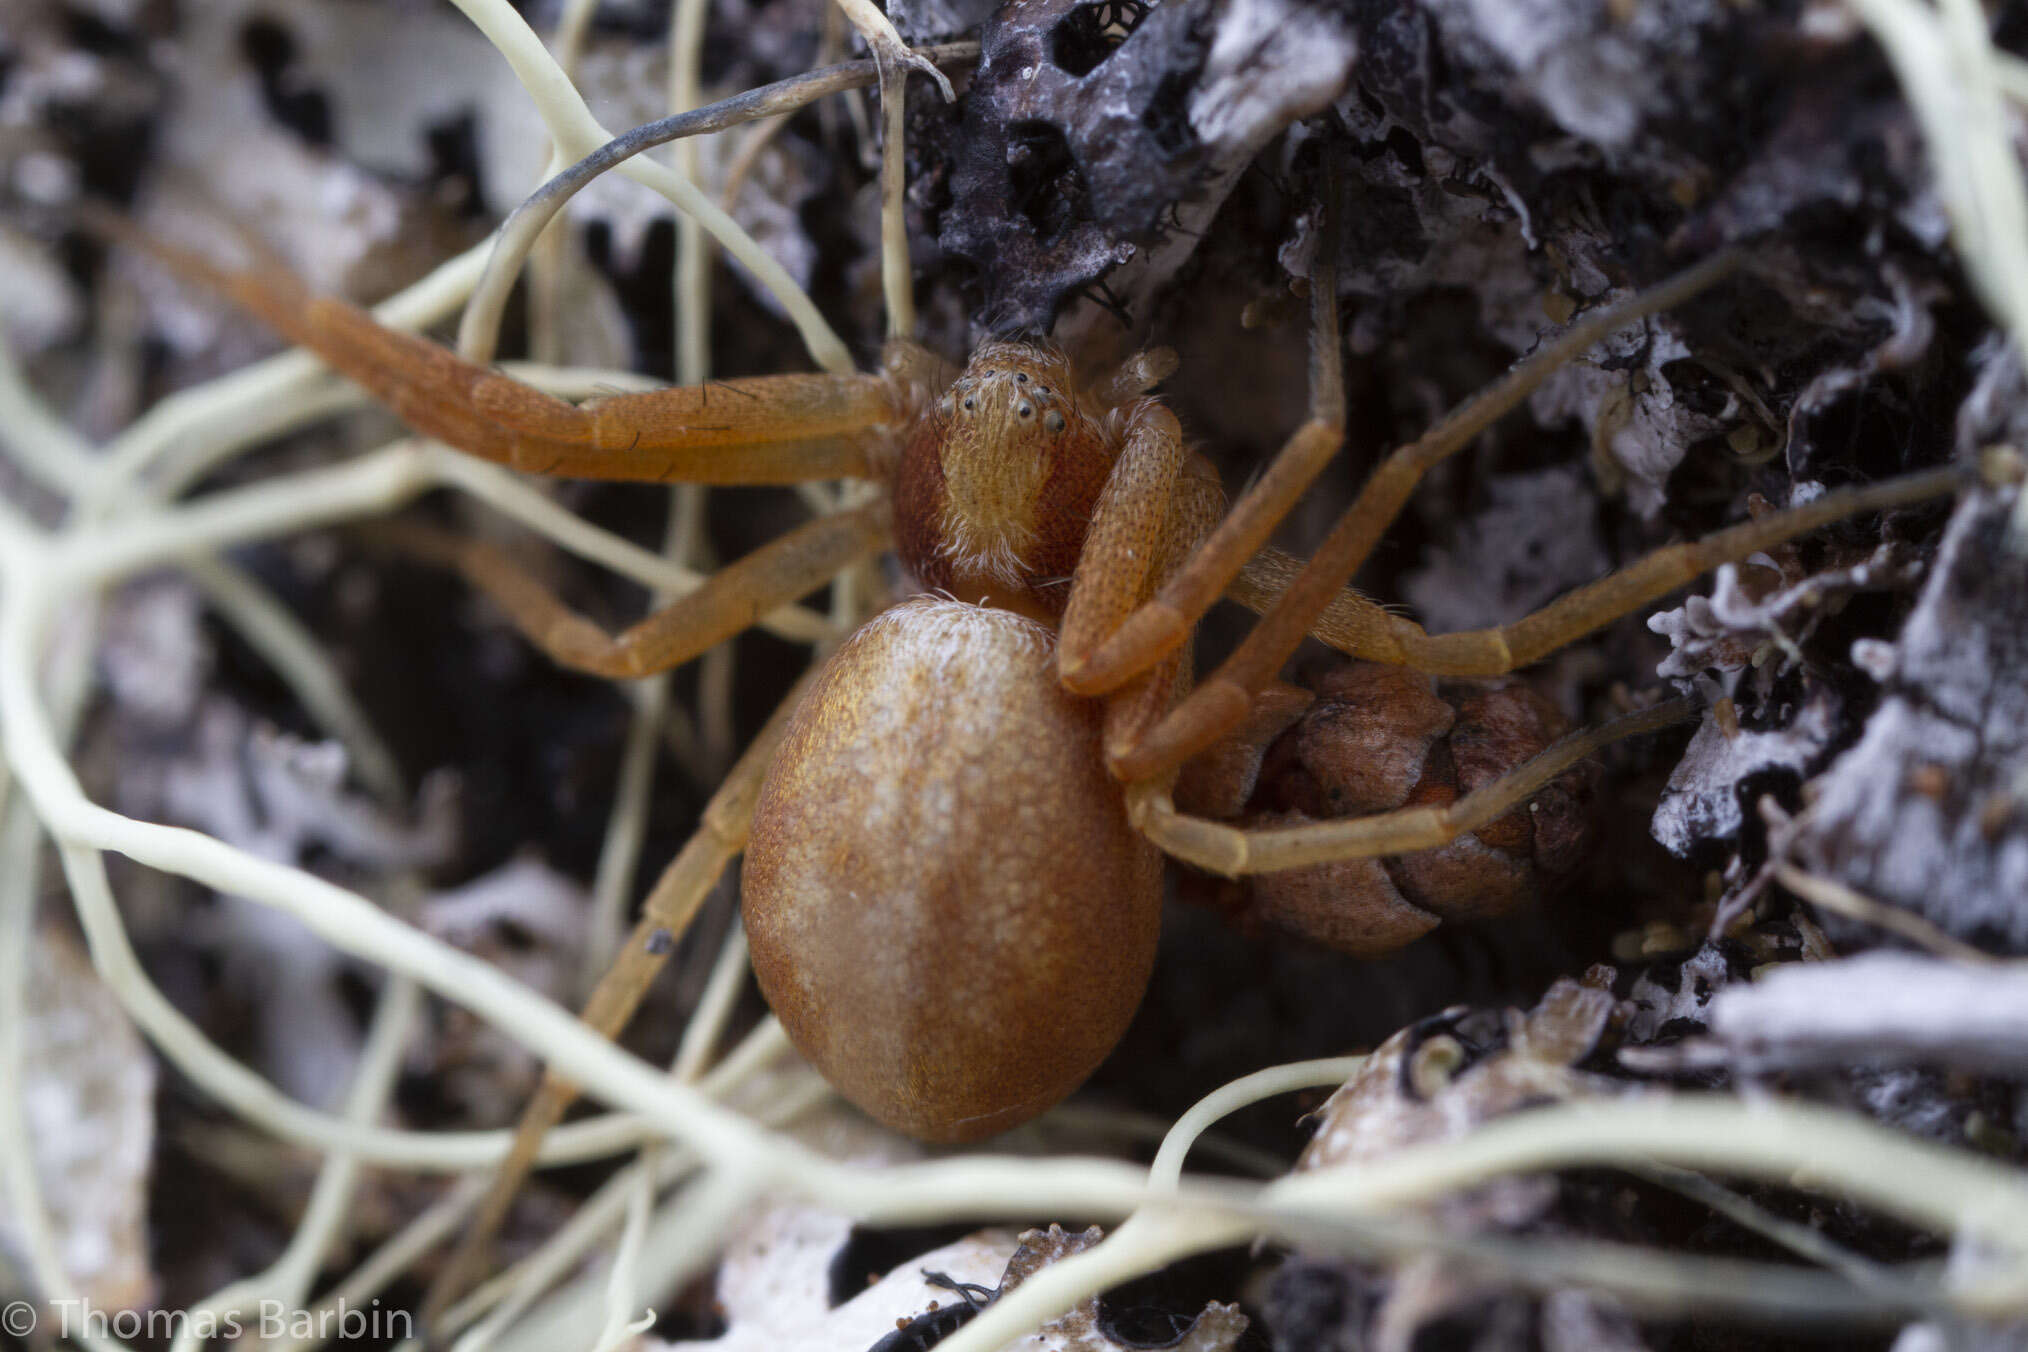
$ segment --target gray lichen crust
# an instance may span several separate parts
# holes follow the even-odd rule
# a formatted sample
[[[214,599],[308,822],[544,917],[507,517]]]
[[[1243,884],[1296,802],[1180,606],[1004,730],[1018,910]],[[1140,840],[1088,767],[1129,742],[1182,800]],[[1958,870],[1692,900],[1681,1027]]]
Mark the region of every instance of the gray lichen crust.
[[[2021,953],[2028,945],[2028,690],[2028,559],[2009,527],[2017,490],[1979,492],[1960,503],[1918,605],[1901,630],[1885,698],[1858,741],[1819,778],[1804,841],[1837,876],[1861,891],[1924,916],[1956,936]]]

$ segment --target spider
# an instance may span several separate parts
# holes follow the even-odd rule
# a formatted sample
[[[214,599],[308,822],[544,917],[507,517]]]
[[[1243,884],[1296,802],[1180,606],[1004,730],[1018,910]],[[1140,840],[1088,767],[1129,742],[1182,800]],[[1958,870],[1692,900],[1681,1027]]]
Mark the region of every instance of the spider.
[[[1712,569],[1842,517],[1948,493],[1957,477],[1939,470],[1845,491],[1654,553],[1506,627],[1437,635],[1344,587],[1424,474],[1605,334],[1709,287],[1737,263],[1724,254],[1578,321],[1416,440],[1388,454],[1307,564],[1268,548],[1265,539],[1340,446],[1343,419],[1334,278],[1320,261],[1311,285],[1313,380],[1309,417],[1234,504],[1152,391],[1175,361],[1158,348],[1083,380],[1063,354],[1039,342],[989,341],[958,369],[906,338],[891,340],[879,370],[847,376],[790,373],[565,404],[267,269],[236,271],[118,229],[179,272],[214,286],[369,390],[416,429],[476,456],[540,475],[740,485],[857,477],[883,487],[871,501],[815,519],[719,571],[705,585],[613,636],[576,614],[493,547],[420,526],[390,530],[407,549],[459,570],[558,663],[615,679],[643,676],[686,661],[877,552],[892,547],[919,595],[887,610],[844,644],[786,719],[777,718],[708,811],[703,836],[735,852],[752,832],[744,905],[764,989],[821,1069],[873,1115],[929,1139],[974,1139],[1028,1118],[1073,1089],[1125,1027],[1153,959],[1158,850],[1228,876],[1433,848],[1504,814],[1602,743],[1682,717],[1676,704],[1570,739],[1453,805],[1252,832],[1178,813],[1168,794],[1175,770],[1241,725],[1257,693],[1307,635],[1353,656],[1446,676],[1496,676],[1526,665]],[[1085,955],[1023,1014],[1002,1007],[978,1032],[1036,1023],[1061,1039],[1050,1002],[1110,994],[1090,1040],[1009,1095],[1010,1059],[975,1035],[943,1062],[891,1046],[826,1051],[841,996],[884,1041],[896,1022],[864,1015],[881,992],[915,1004],[927,1038],[941,1014],[919,1010],[925,984],[1007,986],[981,949],[1026,947],[1041,933]],[[1222,596],[1262,611],[1262,621],[1217,669],[1191,687],[1187,662],[1193,625]],[[861,876],[902,897],[911,878],[936,878],[870,928],[822,913]],[[991,897],[1021,884],[1009,861],[1054,874],[1054,895],[1023,902],[1004,936]],[[917,770],[935,756],[965,790]],[[908,958],[873,959],[902,930]],[[826,988],[859,967],[863,991]]]
[[[617,635],[598,629],[489,545],[414,526],[390,531],[402,547],[459,571],[558,663],[611,678],[640,677],[687,661],[864,560],[892,548],[914,591],[846,640],[740,760],[648,903],[640,926],[584,1014],[608,1034],[625,1021],[682,923],[732,856],[747,851],[742,904],[761,986],[793,1039],[844,1095],[887,1124],[932,1141],[971,1141],[1023,1122],[1072,1092],[1124,1032],[1153,966],[1164,853],[1229,876],[1433,848],[1500,818],[1606,741],[1684,717],[1681,700],[1568,739],[1452,804],[1279,829],[1247,830],[1181,813],[1170,796],[1178,768],[1235,731],[1300,642],[1311,635],[1352,656],[1440,675],[1497,676],[1524,666],[1715,568],[1839,518],[1951,492],[1957,476],[1945,470],[1848,490],[1657,552],[1508,626],[1436,636],[1346,587],[1423,476],[1604,335],[1719,283],[1740,261],[1724,253],[1578,320],[1417,439],[1387,454],[1309,561],[1269,549],[1267,538],[1339,450],[1345,424],[1336,283],[1325,246],[1311,268],[1309,414],[1255,482],[1232,503],[1155,391],[1175,362],[1160,348],[1092,372],[1038,341],[989,341],[958,367],[899,334],[870,372],[758,376],[568,404],[401,332],[264,264],[238,271],[112,225],[180,273],[218,289],[365,388],[422,434],[513,469],[550,476],[735,485],[857,478],[876,488],[867,499],[793,529]],[[1190,640],[1198,620],[1223,597],[1264,616],[1231,657],[1193,683]],[[493,1205],[471,1229],[483,1235],[574,1091],[554,1073],[531,1106]],[[886,228],[898,230],[898,195],[889,195]]]

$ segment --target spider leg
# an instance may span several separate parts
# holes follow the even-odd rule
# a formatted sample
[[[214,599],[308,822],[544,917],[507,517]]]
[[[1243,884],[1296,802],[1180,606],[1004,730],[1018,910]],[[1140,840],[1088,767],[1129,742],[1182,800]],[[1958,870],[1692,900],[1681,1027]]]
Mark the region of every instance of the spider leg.
[[[1319,821],[1298,826],[1250,830],[1178,812],[1166,783],[1152,778],[1129,785],[1128,800],[1132,820],[1164,852],[1223,876],[1277,871],[1349,859],[1395,855],[1436,848],[1491,823],[1523,803],[1572,766],[1614,741],[1662,728],[1691,717],[1699,707],[1694,700],[1679,698],[1564,738],[1526,762],[1446,806],[1409,807],[1370,816]]]
[[[1184,447],[1174,415],[1150,402],[1132,412],[1118,457],[1094,511],[1060,627],[1059,670],[1093,650],[1189,559],[1198,544],[1215,530],[1225,513],[1225,497],[1214,470]],[[1187,688],[1188,638],[1108,695],[1104,743],[1110,764],[1134,749]],[[1346,591],[1333,601],[1311,630],[1322,641],[1355,655],[1388,639],[1399,620],[1357,593]],[[1236,577],[1226,594],[1261,611],[1269,611],[1303,564],[1281,551],[1265,547]],[[1132,359],[1114,381],[1139,394],[1137,369],[1148,361],[1145,354]]]
[[[1826,494],[1808,504],[1717,532],[1699,541],[1668,546],[1505,627],[1433,636],[1350,591],[1336,595],[1317,625],[1316,635],[1355,655],[1442,675],[1501,675],[1665,594],[1722,563],[1736,561],[1849,515],[1914,503],[1949,494],[1964,481],[1961,468],[1944,468]],[[1438,848],[1498,820],[1578,762],[1614,741],[1661,728],[1693,715],[1696,703],[1682,698],[1564,738],[1528,761],[1446,806],[1408,807],[1381,814],[1251,830],[1178,811],[1161,770],[1139,771],[1127,794],[1134,822],[1164,852],[1228,877]],[[1277,605],[1291,562],[1270,552],[1257,562],[1233,597],[1255,606]],[[2022,463],[2011,452],[1987,453],[1978,473],[1994,483],[2020,481]],[[1131,762],[1145,746],[1113,761]]]
[[[1360,655],[1438,675],[1497,676],[1531,663],[1606,624],[1656,600],[1722,564],[1739,561],[1844,517],[1911,504],[1948,495],[1964,483],[1961,470],[1942,468],[1828,493],[1806,504],[1724,529],[1698,540],[1664,546],[1616,572],[1581,587],[1509,625],[1430,636],[1404,617],[1388,616],[1394,627],[1385,642]]]
[[[1950,494],[1965,481],[1962,470],[1947,467],[1829,492],[1805,504],[1712,533],[1701,539],[1664,546],[1615,572],[1572,591],[1527,616],[1506,625],[1436,635],[1348,589],[1337,593],[1310,628],[1310,635],[1348,655],[1443,676],[1499,676],[1524,667],[1591,632],[1662,597],[1722,564],[1736,562],[1846,517],[1908,505]],[[1291,557],[1270,549],[1250,563],[1227,596],[1264,614],[1272,613],[1302,566]]]
[[[729,484],[788,484],[813,479],[873,476],[870,430],[903,418],[889,383],[878,375],[799,374],[729,380],[568,404],[414,335],[387,328],[357,306],[313,292],[295,275],[272,265],[232,270],[177,245],[155,239],[112,211],[87,207],[80,216],[91,229],[150,256],[176,274],[223,294],[354,381],[416,430],[478,457],[519,470],[566,477]]]
[[[1142,541],[1147,556],[1157,564],[1143,575],[1138,595],[1107,590],[1124,610],[1143,598],[1215,527],[1225,510],[1225,496],[1214,469],[1200,457],[1187,454],[1170,484],[1160,532]],[[1101,744],[1109,767],[1140,742],[1188,688],[1192,665],[1192,643],[1188,640],[1107,697]],[[1072,593],[1089,572],[1082,557]]]
[[[555,661],[572,669],[616,679],[638,678],[677,666],[753,625],[758,618],[818,588],[857,560],[879,553],[891,545],[891,508],[885,500],[815,518],[714,573],[697,588],[614,636],[564,605],[552,592],[490,543],[411,523],[390,523],[373,528],[371,534],[424,561],[453,568],[502,608],[514,625]]]
[[[1158,404],[1144,402],[1131,413],[1120,450],[1095,507],[1073,577],[1060,629],[1058,660],[1061,674],[1079,669],[1091,652],[1149,596],[1151,581],[1160,581],[1159,566],[1164,562],[1178,480],[1187,456],[1175,414]]]
[[[698,829],[664,871],[648,895],[633,933],[588,998],[580,1016],[585,1024],[610,1040],[623,1031],[690,923],[730,863],[745,847],[762,778],[808,681],[807,675],[781,704],[706,805]],[[552,1066],[524,1111],[508,1153],[501,1161],[488,1192],[426,1296],[421,1319],[426,1330],[463,1292],[533,1165],[544,1138],[579,1095],[579,1088]]]
[[[1253,692],[1274,675],[1374,548],[1426,471],[1465,445],[1492,422],[1521,403],[1558,368],[1614,330],[1647,315],[1682,302],[1734,270],[1738,257],[1729,251],[1716,255],[1653,288],[1582,320],[1525,359],[1418,439],[1391,452],[1380,464],[1306,566],[1283,591],[1277,603],[1219,669],[1178,705],[1120,765],[1132,778],[1146,777],[1178,764],[1211,743],[1245,717]],[[1112,646],[1141,637],[1136,625],[1162,602],[1133,615],[1094,660],[1094,666],[1107,663]],[[1217,578],[1221,588],[1239,569],[1237,564]],[[1136,663],[1123,660],[1116,670],[1132,671]],[[1274,521],[1261,522],[1261,543]],[[1282,467],[1279,460],[1268,470],[1271,477]],[[1207,546],[1184,573],[1196,568]]]
[[[1338,334],[1335,269],[1321,258],[1313,267],[1311,294],[1313,330],[1310,418],[1293,433],[1262,474],[1153,597],[1127,615],[1101,644],[1081,650],[1068,644],[1060,651],[1059,676],[1068,690],[1093,696],[1117,689],[1159,659],[1181,647],[1195,625],[1255,554],[1336,452],[1343,438],[1344,398]]]
[[[1347,586],[1335,595],[1313,622],[1309,636],[1351,657],[1382,661],[1400,645],[1403,627],[1422,633],[1421,628]],[[1305,565],[1304,560],[1270,545],[1248,562],[1226,590],[1225,597],[1262,615],[1270,613]]]

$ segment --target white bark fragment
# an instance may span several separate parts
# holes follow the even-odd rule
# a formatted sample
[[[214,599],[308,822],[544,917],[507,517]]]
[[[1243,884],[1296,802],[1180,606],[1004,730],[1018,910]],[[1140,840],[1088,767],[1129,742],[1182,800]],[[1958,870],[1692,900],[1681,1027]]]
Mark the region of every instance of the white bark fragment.
[[[1978,492],[1959,504],[1919,602],[1897,639],[1894,669],[1887,696],[1858,741],[1815,782],[1817,800],[1802,842],[1806,855],[1849,886],[1883,901],[1914,911],[1958,937],[2019,953],[2028,943],[2028,807],[2021,802],[2023,769],[2028,766],[2028,562],[2005,549],[2007,526],[2015,492]],[[1835,937],[1840,922],[1826,920]]]
[[[2028,1074],[2028,968],[2011,965],[1978,966],[1901,952],[1878,951],[1831,963],[1796,963],[1774,968],[1754,983],[1729,986],[1714,997],[1709,1014],[1711,1033],[1729,1046],[1741,1067],[1755,1070],[1860,1064],[1926,1063],[1997,1074]]]
[[[1701,842],[1736,837],[1745,817],[1738,786],[1745,778],[1785,770],[1801,778],[1830,743],[1839,724],[1837,702],[1826,692],[1806,703],[1788,726],[1768,731],[1739,730],[1729,737],[1709,710],[1672,775],[1650,826],[1655,839],[1676,855],[1685,856]]]

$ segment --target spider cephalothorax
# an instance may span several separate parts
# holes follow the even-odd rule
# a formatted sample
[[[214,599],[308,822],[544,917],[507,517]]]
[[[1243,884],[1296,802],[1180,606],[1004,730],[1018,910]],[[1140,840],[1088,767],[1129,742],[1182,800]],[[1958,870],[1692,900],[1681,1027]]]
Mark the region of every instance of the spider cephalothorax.
[[[986,600],[1053,619],[1061,614],[1091,516],[1117,455],[1117,434],[1075,389],[1069,362],[1055,349],[1032,343],[995,342],[981,347],[951,386],[922,412],[907,442],[895,482],[897,547],[904,563],[921,584],[965,599]]]

